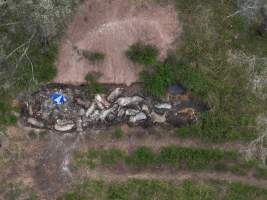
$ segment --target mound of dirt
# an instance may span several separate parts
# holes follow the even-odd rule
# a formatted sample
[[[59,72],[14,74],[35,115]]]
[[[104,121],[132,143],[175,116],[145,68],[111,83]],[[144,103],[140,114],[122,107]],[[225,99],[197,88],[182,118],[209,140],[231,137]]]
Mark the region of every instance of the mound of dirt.
[[[162,6],[152,3],[136,4],[126,0],[86,0],[79,10],[73,21],[69,26],[67,35],[63,40],[60,49],[59,56],[57,62],[58,74],[54,82],[64,83],[79,84],[84,82],[85,75],[89,72],[101,72],[103,76],[98,80],[103,83],[112,83],[129,85],[137,81],[141,66],[132,63],[125,55],[125,51],[135,42],[142,41],[148,44],[152,44],[158,47],[160,51],[160,58],[163,59],[166,55],[168,49],[174,48],[174,42],[180,34],[181,30],[175,9],[172,5]],[[80,53],[85,50],[95,52],[103,52],[105,55],[105,59],[97,63],[91,63]]]

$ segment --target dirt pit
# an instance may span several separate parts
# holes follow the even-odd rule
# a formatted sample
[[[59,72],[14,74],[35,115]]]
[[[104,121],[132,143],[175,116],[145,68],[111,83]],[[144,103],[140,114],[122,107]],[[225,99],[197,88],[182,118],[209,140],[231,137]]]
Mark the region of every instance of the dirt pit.
[[[138,75],[142,67],[131,62],[125,55],[125,51],[133,44],[140,41],[157,46],[160,52],[159,58],[162,59],[166,56],[167,50],[175,48],[175,42],[181,33],[181,29],[174,6],[168,5],[163,6],[152,2],[138,3],[133,3],[133,1],[121,0],[86,0],[78,11],[73,21],[69,26],[67,34],[63,40],[60,49],[57,64],[58,74],[54,81],[59,83],[76,84],[80,84],[84,82],[85,75],[89,72],[100,72],[102,76],[99,81],[103,83],[111,83],[131,85],[133,83],[138,81]],[[105,54],[105,59],[97,63],[90,63],[87,59],[82,56],[81,52],[86,50],[93,52],[101,52]]]

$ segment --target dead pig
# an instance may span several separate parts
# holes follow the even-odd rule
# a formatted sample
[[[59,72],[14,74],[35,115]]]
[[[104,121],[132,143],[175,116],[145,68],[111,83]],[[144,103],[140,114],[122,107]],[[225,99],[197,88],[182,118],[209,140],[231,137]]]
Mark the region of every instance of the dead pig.
[[[97,94],[95,97],[95,101],[98,107],[102,110],[109,107],[110,105],[110,103],[105,99],[104,95]]]
[[[159,109],[170,110],[172,107],[172,105],[168,103],[160,103],[162,104],[157,104],[156,103],[155,108]]]
[[[44,123],[40,122],[37,120],[33,118],[28,118],[27,122],[31,125],[35,127],[42,128],[44,127]]]
[[[140,112],[138,110],[132,109],[127,109],[125,113],[127,116],[133,116],[138,114]]]
[[[140,103],[144,100],[142,97],[136,96],[132,96],[134,97],[121,97],[115,102],[119,104],[119,106],[123,107],[131,105],[135,105],[134,104],[136,105]]]
[[[86,112],[85,116],[86,114],[86,117],[88,117],[93,113],[96,108],[96,103],[94,102],[93,101],[91,105]]]
[[[135,124],[139,122],[141,122],[147,119],[147,115],[146,117],[145,113],[141,112],[137,114],[138,115],[132,116],[130,117],[129,122],[133,124]]]
[[[123,92],[123,88],[115,88],[117,89],[113,90],[107,98],[108,101],[110,102],[114,102]]]
[[[56,125],[55,123],[54,129],[58,131],[63,132],[69,131],[73,129],[75,125],[73,121],[61,120],[57,120]]]

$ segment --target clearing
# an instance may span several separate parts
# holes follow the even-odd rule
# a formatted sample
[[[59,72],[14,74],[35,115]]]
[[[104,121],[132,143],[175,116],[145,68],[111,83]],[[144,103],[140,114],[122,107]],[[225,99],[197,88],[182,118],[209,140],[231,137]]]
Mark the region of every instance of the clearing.
[[[78,14],[70,25],[66,36],[63,40],[60,49],[57,64],[58,73],[55,82],[64,83],[79,84],[84,83],[85,75],[89,72],[100,72],[102,76],[99,81],[103,83],[112,83],[129,85],[137,81],[141,66],[132,63],[125,55],[125,51],[133,44],[140,41],[157,46],[160,51],[160,57],[163,58],[166,56],[168,50],[175,47],[174,43],[181,33],[181,28],[177,16],[175,8],[169,5],[163,7],[154,3],[136,4],[125,0],[107,1],[87,0],[81,7]],[[95,63],[90,63],[87,59],[83,57],[81,52],[85,50],[93,52],[100,52],[106,55],[103,61]]]

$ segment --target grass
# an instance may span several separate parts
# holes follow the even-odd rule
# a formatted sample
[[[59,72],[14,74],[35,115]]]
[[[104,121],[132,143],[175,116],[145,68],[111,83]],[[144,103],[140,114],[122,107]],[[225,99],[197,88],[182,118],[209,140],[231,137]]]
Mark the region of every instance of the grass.
[[[154,152],[151,148],[145,147],[140,147],[130,153],[125,152],[118,149],[99,150],[95,149],[90,149],[86,152],[83,153],[79,152],[75,154],[76,166],[84,166],[93,169],[99,166],[114,168],[120,164],[124,165],[130,169],[135,169],[139,170],[164,166],[168,166],[179,170],[206,171],[204,170],[219,171],[227,171],[239,175],[246,175],[250,171],[256,167],[257,163],[252,161],[248,162],[241,159],[241,155],[234,151],[225,151],[217,149],[194,148],[173,146],[168,146],[159,150],[159,152]]]
[[[17,121],[17,120],[16,116],[12,114],[12,111],[14,111],[14,107],[13,109],[10,104],[4,101],[0,101],[0,126],[1,124],[4,125],[11,125],[16,123]]]
[[[55,77],[56,73],[55,61],[57,56],[58,48],[58,43],[60,40],[65,20],[63,18],[57,19],[56,23],[55,30],[50,30],[51,32],[55,32],[55,34],[49,38],[49,43],[45,45],[40,42],[41,32],[36,26],[41,27],[41,21],[37,26],[34,22],[35,16],[29,14],[29,10],[36,10],[41,3],[35,2],[26,3],[20,2],[15,3],[9,2],[0,6],[1,20],[1,24],[7,24],[11,22],[18,22],[11,25],[0,26],[1,43],[0,47],[1,55],[0,63],[1,67],[0,72],[0,89],[1,101],[4,101],[6,105],[19,94],[26,91],[29,92],[37,88],[42,84],[50,81]],[[60,11],[65,9],[67,3],[69,11],[73,11],[75,6],[77,6],[77,0],[72,0],[70,1],[54,5],[53,9]],[[6,118],[0,120],[0,125],[6,125],[14,122],[15,120],[13,116],[6,114]],[[67,14],[70,16],[71,12]],[[59,12],[55,12],[57,13],[64,14]],[[48,13],[42,13],[45,15]],[[55,19],[53,18],[51,22]]]
[[[123,137],[124,133],[122,129],[118,127],[114,130],[114,131],[112,135],[112,138],[117,139],[121,139]]]
[[[0,197],[1,199],[10,200],[24,199],[31,200],[36,200],[38,199],[36,194],[29,188],[28,188],[21,183],[9,183],[7,184],[1,183],[0,188]]]
[[[165,61],[172,67],[176,80],[181,83],[196,96],[205,101],[210,106],[210,111],[206,113],[201,114],[199,124],[185,127],[177,131],[177,135],[185,137],[196,137],[215,142],[223,142],[237,140],[250,140],[254,139],[259,131],[256,121],[257,116],[266,110],[266,102],[264,98],[260,98],[260,92],[254,92],[252,84],[254,77],[261,74],[266,68],[266,64],[261,63],[261,58],[266,56],[267,50],[266,45],[267,37],[260,37],[256,35],[255,25],[246,24],[245,20],[238,15],[228,18],[226,17],[236,11],[236,1],[231,0],[227,1],[216,1],[208,0],[203,2],[199,0],[193,1],[176,0],[177,9],[179,13],[179,17],[183,22],[184,33],[182,37],[183,44]],[[255,63],[251,65],[249,61],[249,57],[255,57]]]
[[[141,42],[137,42],[129,47],[129,48],[126,52],[126,56],[132,61],[142,65],[148,66],[153,65],[157,63],[157,57],[159,53],[157,48],[156,47],[152,45],[148,45]]]
[[[149,69],[145,69],[142,71],[140,76],[143,83],[144,83],[145,91],[149,94],[155,97],[159,98],[165,95],[166,93],[166,88],[174,82],[174,76],[172,68],[168,63],[158,63],[154,65]]]
[[[152,180],[143,180],[131,179],[127,181],[119,183],[117,182],[106,183],[102,181],[89,180],[85,180],[81,183],[77,185],[70,191],[63,195],[62,200],[83,200],[87,199],[116,200],[134,200],[138,199],[147,200],[155,199],[166,200],[215,200],[213,199],[221,200],[234,200],[238,199],[243,200],[252,200],[250,199],[265,200],[267,197],[267,190],[248,185],[245,185],[240,183],[210,182],[202,182],[187,180],[179,184],[171,182]]]

